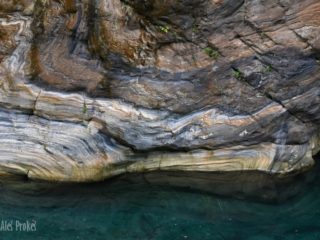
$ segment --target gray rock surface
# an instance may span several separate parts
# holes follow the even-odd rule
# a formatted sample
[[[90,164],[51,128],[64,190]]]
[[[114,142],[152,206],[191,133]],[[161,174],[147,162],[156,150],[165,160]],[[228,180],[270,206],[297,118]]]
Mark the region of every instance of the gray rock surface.
[[[0,0],[0,173],[25,175],[30,178],[57,181],[94,181],[128,172],[140,172],[160,170],[169,171],[197,171],[201,172],[222,171],[257,170],[273,173],[286,173],[302,170],[314,164],[313,157],[320,149],[320,2],[316,0],[299,1],[295,0],[282,1],[262,0],[255,1],[221,0],[169,0],[165,1],[119,0],[84,1],[72,0],[26,0],[8,1]]]

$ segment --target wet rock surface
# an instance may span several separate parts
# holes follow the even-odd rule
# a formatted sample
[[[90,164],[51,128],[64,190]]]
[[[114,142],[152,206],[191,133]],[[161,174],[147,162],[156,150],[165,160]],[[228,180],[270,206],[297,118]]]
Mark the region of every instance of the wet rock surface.
[[[126,172],[165,171],[224,171],[257,170],[274,173],[286,173],[303,169],[314,164],[313,156],[319,151],[320,97],[320,3],[316,0],[298,1],[294,0],[282,1],[261,0],[257,1],[220,0],[190,1],[169,0],[165,1],[115,0],[89,1],[68,0],[0,1],[0,169],[3,174],[17,174],[39,179],[66,181],[86,181],[99,180]]]

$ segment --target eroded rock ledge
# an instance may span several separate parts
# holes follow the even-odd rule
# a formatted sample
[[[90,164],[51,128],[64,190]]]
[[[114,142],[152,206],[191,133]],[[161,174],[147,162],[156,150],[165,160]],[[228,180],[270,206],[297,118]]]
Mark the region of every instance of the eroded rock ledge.
[[[8,1],[0,0],[0,172],[4,174],[19,174],[34,179],[65,181],[88,181],[99,180],[127,172],[162,171],[224,171],[257,170],[273,173],[287,173],[300,170],[313,164],[313,157],[320,149],[320,3],[316,0],[278,0],[241,1],[237,0],[176,1],[104,0],[99,1],[79,0],[26,0]]]

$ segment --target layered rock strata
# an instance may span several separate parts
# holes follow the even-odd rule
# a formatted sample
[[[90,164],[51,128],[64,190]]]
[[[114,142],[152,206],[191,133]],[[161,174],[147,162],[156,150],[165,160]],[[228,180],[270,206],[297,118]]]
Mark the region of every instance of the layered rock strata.
[[[28,178],[61,181],[94,181],[129,172],[162,171],[197,171],[201,172],[224,171],[257,170],[272,173],[287,173],[303,169],[314,164],[313,157],[320,149],[320,1],[279,0],[240,1],[236,0],[187,0],[181,1],[103,0],[99,1],[81,0],[28,0],[0,1],[0,173],[24,175]]]

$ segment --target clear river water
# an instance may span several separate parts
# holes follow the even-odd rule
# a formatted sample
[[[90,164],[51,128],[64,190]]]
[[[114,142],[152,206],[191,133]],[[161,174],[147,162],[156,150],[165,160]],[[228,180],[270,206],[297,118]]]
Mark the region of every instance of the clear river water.
[[[320,239],[320,167],[316,166],[313,170],[306,173],[283,178],[279,177],[271,177],[265,174],[257,173],[223,173],[207,174],[156,173],[141,175],[132,175],[115,178],[102,183],[78,184],[52,184],[12,179],[1,180],[0,191],[0,239],[67,239],[82,239],[89,240],[102,239],[111,240],[150,239],[169,240],[173,239],[212,240],[234,239],[265,240],[278,239],[303,240]]]

